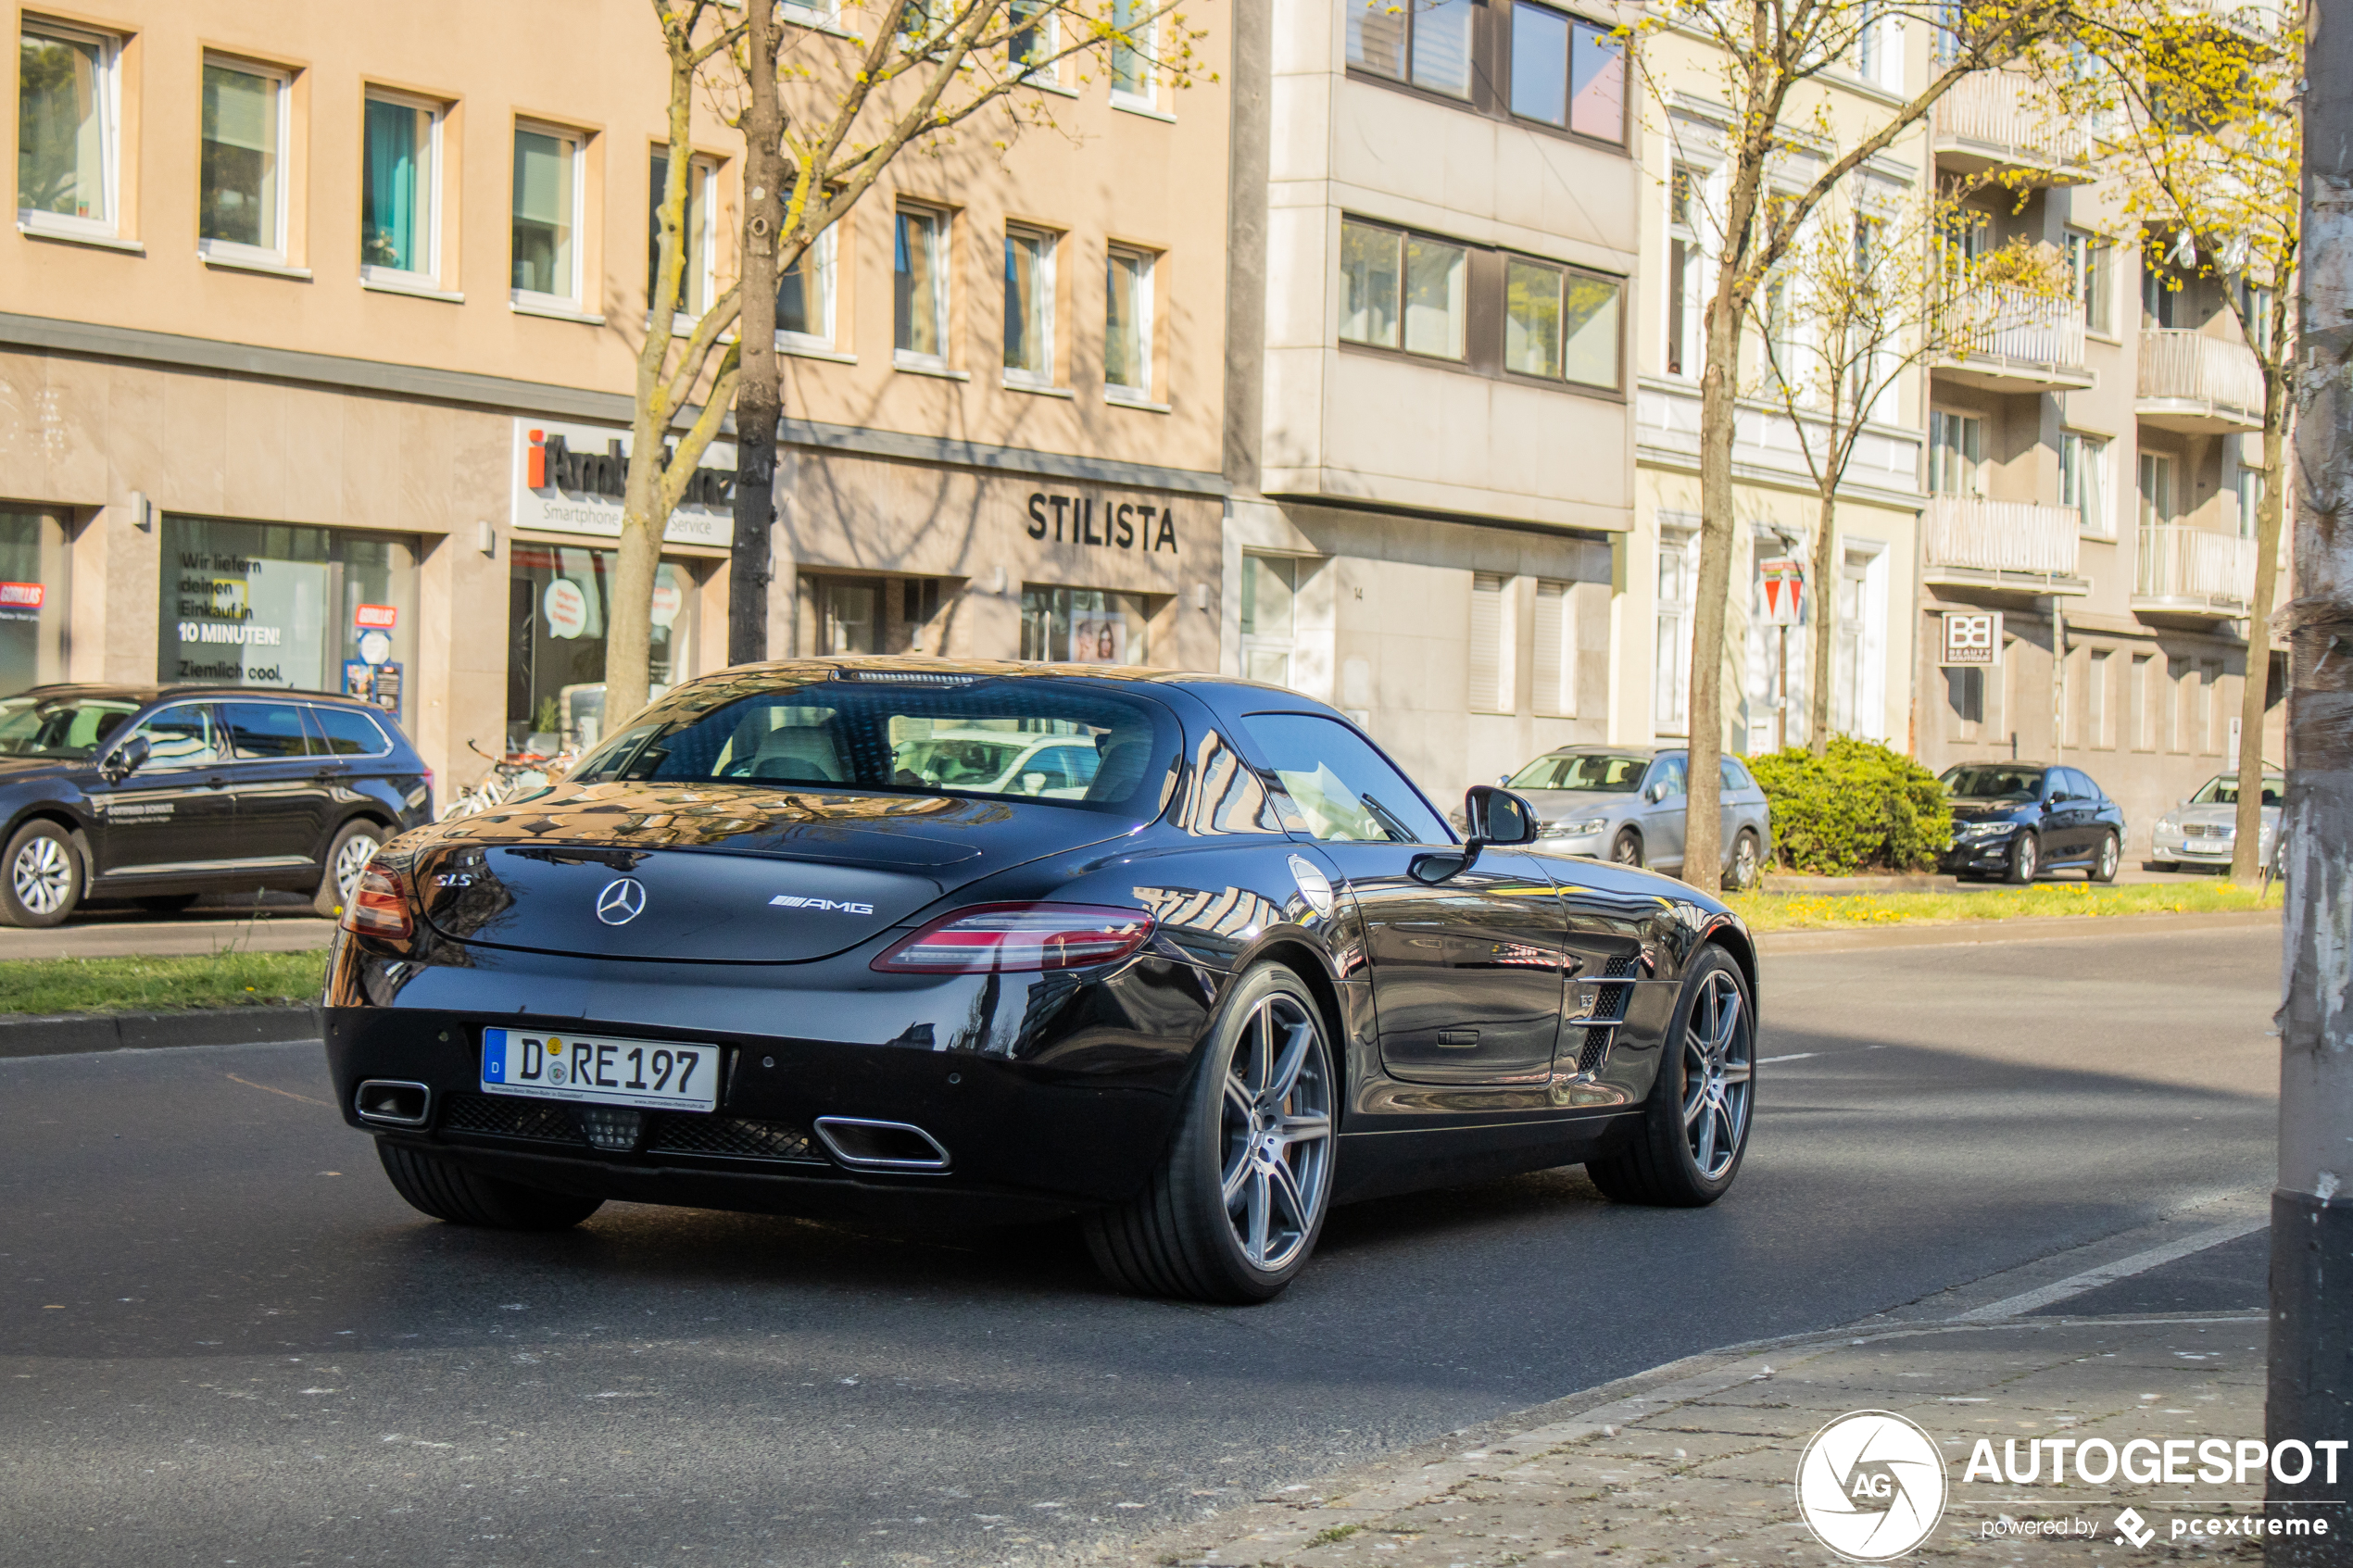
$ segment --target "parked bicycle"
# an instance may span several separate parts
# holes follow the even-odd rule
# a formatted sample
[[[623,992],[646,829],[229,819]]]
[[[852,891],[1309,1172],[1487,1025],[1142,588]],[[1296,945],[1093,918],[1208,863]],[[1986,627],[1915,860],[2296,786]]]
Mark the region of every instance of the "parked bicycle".
[[[469,738],[468,746],[491,763],[490,769],[472,787],[456,793],[439,817],[444,822],[492,809],[521,795],[543,787],[560,774],[578,758],[578,747],[567,746],[549,751],[529,749],[495,756]]]

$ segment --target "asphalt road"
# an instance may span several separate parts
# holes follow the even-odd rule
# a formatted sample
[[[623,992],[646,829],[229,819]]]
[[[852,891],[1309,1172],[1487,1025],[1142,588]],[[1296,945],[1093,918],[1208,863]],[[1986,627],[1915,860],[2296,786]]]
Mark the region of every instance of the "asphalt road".
[[[1387,1450],[1728,1342],[1839,1325],[2270,1183],[2275,1070],[2276,924],[2173,931],[2134,928],[2022,943],[1799,953],[1768,960],[1759,1124],[1739,1188],[1713,1210],[1658,1212],[1607,1205],[1574,1169],[1338,1212],[1312,1269],[1273,1306],[1219,1311],[1112,1296],[1069,1236],[912,1237],[772,1219],[610,1206],[574,1234],[519,1239],[423,1222],[392,1196],[364,1139],[333,1116],[316,1047],[215,1047],[0,1061],[0,1562],[11,1564],[975,1564],[1051,1558],[1367,1461]],[[2223,1248],[2165,1273],[2185,1305],[2246,1305],[2250,1264]]]

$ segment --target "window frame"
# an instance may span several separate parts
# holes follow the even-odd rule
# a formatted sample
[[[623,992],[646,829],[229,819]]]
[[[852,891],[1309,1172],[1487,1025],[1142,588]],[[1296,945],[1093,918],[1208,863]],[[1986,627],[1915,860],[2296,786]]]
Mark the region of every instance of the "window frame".
[[[893,366],[922,371],[943,372],[951,369],[952,326],[952,267],[954,215],[949,209],[918,201],[900,201],[892,207]],[[933,280],[932,315],[935,336],[940,351],[935,354],[900,346],[901,328],[898,311],[897,263],[900,223],[907,218],[922,218],[929,226],[930,242],[926,246]]]
[[[2114,244],[2093,232],[2070,226],[2063,231],[2064,255],[2073,280],[2075,301],[2084,312],[2085,332],[2105,339],[2118,339],[2113,305],[2114,279]]]
[[[1040,226],[1014,221],[1004,225],[1003,248],[1010,294],[1012,253],[1016,241],[1027,241],[1038,246],[1038,255],[1031,271],[1031,299],[1027,304],[1032,332],[1043,339],[1043,367],[1036,370],[1002,363],[1003,354],[1000,350],[1000,373],[1004,384],[1026,389],[1052,389],[1058,385],[1059,340],[1056,304],[1059,257],[1064,235]],[[1010,351],[1011,311],[1009,307],[1000,322],[1000,349]]]
[[[1930,437],[1927,446],[1929,469],[1927,492],[1931,495],[1966,499],[1984,498],[1984,419],[1982,413],[1937,407],[1931,409]],[[1967,489],[1942,489],[1944,465],[1939,454],[1956,452],[1966,465]],[[1946,430],[1974,430],[1975,441],[1957,444],[1944,439]],[[1973,445],[1974,454],[1967,449]]]
[[[777,313],[776,347],[784,352],[815,352],[829,355],[838,352],[837,296],[838,222],[821,231],[803,256],[816,258],[812,269],[822,305],[823,333],[804,332],[783,327],[781,307]],[[777,275],[780,295],[787,272],[780,270]]]
[[[1404,76],[1394,76],[1349,57],[1344,17],[1340,51],[1342,73],[1348,80],[1369,83],[1537,132],[1632,158],[1637,155],[1634,121],[1636,107],[1632,63],[1626,48],[1619,49],[1626,85],[1621,88],[1621,118],[1617,138],[1609,139],[1515,114],[1511,107],[1510,79],[1512,17],[1509,0],[1480,0],[1473,5],[1468,62],[1470,89],[1464,96],[1413,82],[1414,47],[1411,12],[1404,19]],[[1606,35],[1615,26],[1554,0],[1529,0],[1571,20],[1572,82],[1576,23],[1580,22]],[[1349,4],[1365,5],[1366,0],[1348,0]]]
[[[2059,444],[2059,504],[2078,513],[2080,537],[2111,541],[2116,536],[2113,488],[2110,468],[2114,439],[2102,433],[2062,428]],[[2087,498],[2083,483],[2086,461],[2091,462],[2092,494]]]
[[[1137,74],[1144,88],[1141,92],[1121,86],[1118,59],[1124,46],[1114,41],[1106,47],[1105,65],[1110,104],[1114,108],[1142,112],[1156,117],[1167,117],[1158,99],[1159,69],[1160,19],[1153,14],[1150,0],[1114,0],[1114,29],[1118,30],[1117,8],[1123,6],[1144,10],[1149,16],[1145,28],[1147,37],[1133,50],[1140,68]],[[1024,72],[1025,81],[1033,73]]]
[[[1619,74],[1619,116],[1616,137],[1576,129],[1576,75],[1583,28],[1605,43],[1613,28],[1550,0],[1511,0],[1493,6],[1503,35],[1500,49],[1503,67],[1500,90],[1491,89],[1504,118],[1514,123],[1566,138],[1579,144],[1627,151],[1629,135],[1630,104],[1630,62],[1623,42],[1615,46]],[[1551,13],[1567,23],[1567,50],[1565,61],[1563,123],[1556,124],[1543,118],[1521,114],[1513,107],[1519,12],[1525,6]],[[1478,22],[1474,21],[1475,53]],[[1475,83],[1474,98],[1483,90]]]
[[[1105,309],[1104,397],[1112,403],[1153,406],[1153,383],[1158,371],[1153,340],[1156,329],[1155,283],[1160,253],[1136,245],[1114,242],[1105,247]],[[1143,386],[1112,381],[1108,370],[1112,268],[1123,257],[1137,262],[1136,333]]]
[[[1057,92],[1070,91],[1062,84],[1059,54],[1059,10],[1047,0],[1009,0],[1006,15],[1008,28],[1006,44],[1008,70],[1016,72],[1022,84]],[[1037,37],[1036,49],[1047,57],[1043,66],[1027,66],[1014,55],[1014,40],[1025,31],[1033,31]]]
[[[510,302],[513,307],[568,315],[585,314],[587,309],[585,295],[585,239],[588,227],[586,207],[586,155],[590,132],[519,117],[510,121],[508,204]],[[515,199],[512,177],[518,155],[517,138],[527,133],[554,139],[568,146],[572,193],[570,293],[562,295],[513,286]]]
[[[717,297],[718,201],[718,160],[707,154],[688,154],[688,193],[681,235],[687,245],[686,266],[682,271],[682,290],[673,330],[689,330]],[[653,170],[657,160],[666,166],[670,151],[665,142],[648,144],[648,202],[649,246],[658,246],[658,234],[653,229],[661,191],[653,182]],[[654,257],[649,256],[647,305],[649,315],[652,307]],[[698,232],[687,232],[688,223]]]
[[[207,49],[200,55],[198,104],[199,133],[197,140],[199,256],[208,261],[281,269],[287,268],[292,178],[292,90],[295,72],[288,68]],[[205,238],[201,233],[204,202],[202,113],[202,71],[216,67],[276,82],[274,126],[276,168],[272,223],[275,246],[254,246],[242,242]]]
[[[429,266],[422,271],[371,264],[365,261],[364,201],[361,209],[363,258],[359,271],[363,284],[388,284],[416,288],[439,289],[442,267],[445,124],[448,103],[411,93],[362,84],[361,187],[364,198],[367,149],[365,113],[367,103],[373,101],[427,113],[430,117],[427,190],[422,199],[425,236],[422,247]]]
[[[1561,280],[1558,357],[1562,369],[1558,376],[1546,376],[1512,368],[1505,354],[1499,365],[1502,379],[1551,388],[1572,388],[1606,394],[1623,394],[1625,380],[1627,314],[1625,307],[1626,280],[1588,268],[1515,251],[1501,251],[1500,255],[1504,289],[1501,301],[1500,320],[1507,345],[1510,321],[1509,276],[1513,265],[1553,270]],[[1615,323],[1612,346],[1616,376],[1609,383],[1586,381],[1568,374],[1570,336],[1566,313],[1567,282],[1574,276],[1616,285]],[[1466,315],[1476,316],[1476,307],[1466,309]]]
[[[124,39],[120,35],[24,13],[19,22],[19,45],[17,83],[20,137],[22,107],[22,38],[29,33],[61,43],[94,44],[99,49],[102,90],[100,116],[99,184],[107,217],[102,220],[27,207],[20,177],[16,193],[18,224],[28,232],[75,238],[120,239],[122,235],[121,168],[120,64]],[[17,150],[21,164],[21,142]]]

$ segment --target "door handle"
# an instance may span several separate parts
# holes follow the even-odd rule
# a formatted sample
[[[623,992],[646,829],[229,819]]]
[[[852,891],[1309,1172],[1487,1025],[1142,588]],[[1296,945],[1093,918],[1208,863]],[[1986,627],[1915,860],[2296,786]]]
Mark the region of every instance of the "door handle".
[[[225,786],[231,782],[228,776],[224,774],[208,775],[205,782],[208,787],[220,788]]]

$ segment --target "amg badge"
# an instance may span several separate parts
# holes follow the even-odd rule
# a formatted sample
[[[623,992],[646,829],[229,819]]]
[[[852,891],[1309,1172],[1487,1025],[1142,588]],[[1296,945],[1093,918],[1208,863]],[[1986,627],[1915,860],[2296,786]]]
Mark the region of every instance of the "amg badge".
[[[875,912],[874,906],[868,903],[838,901],[779,894],[769,901],[772,906],[802,909],[816,911],[870,915]]]

